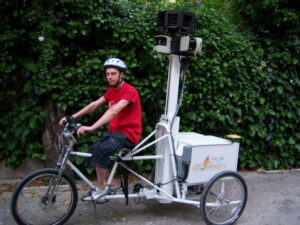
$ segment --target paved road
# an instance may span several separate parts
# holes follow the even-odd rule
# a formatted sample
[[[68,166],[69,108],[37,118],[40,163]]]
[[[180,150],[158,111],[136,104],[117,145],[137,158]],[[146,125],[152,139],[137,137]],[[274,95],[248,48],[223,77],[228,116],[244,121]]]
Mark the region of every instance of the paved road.
[[[245,179],[248,187],[248,200],[246,208],[243,214],[235,224],[238,225],[300,225],[300,171],[293,171],[291,172],[269,173],[241,173]],[[79,201],[75,212],[66,225],[139,225],[143,224],[148,225],[193,225],[197,224],[201,225],[205,225],[200,215],[199,209],[193,206],[180,204],[161,204],[154,200],[142,200],[139,204],[135,204],[134,200],[129,200],[129,204],[127,207],[124,200],[113,200],[102,205],[98,205],[95,211],[91,203]],[[11,225],[15,224],[10,214],[9,207],[10,196],[11,194],[9,186],[0,185],[0,225]]]

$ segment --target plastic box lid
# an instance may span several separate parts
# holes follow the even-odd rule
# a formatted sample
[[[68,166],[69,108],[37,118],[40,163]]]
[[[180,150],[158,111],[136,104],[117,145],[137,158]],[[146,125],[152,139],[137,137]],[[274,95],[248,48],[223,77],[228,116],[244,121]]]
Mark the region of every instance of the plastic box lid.
[[[183,144],[185,144],[193,146],[197,146],[216,145],[226,145],[231,144],[233,143],[229,140],[213,136],[207,135],[203,135],[198,133],[192,132],[180,132],[176,138],[176,140]]]

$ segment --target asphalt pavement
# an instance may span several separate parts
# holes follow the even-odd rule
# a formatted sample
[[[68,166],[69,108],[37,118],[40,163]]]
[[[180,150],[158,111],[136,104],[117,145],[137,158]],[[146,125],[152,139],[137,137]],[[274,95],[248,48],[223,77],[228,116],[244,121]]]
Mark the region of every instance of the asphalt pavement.
[[[293,171],[258,172],[240,172],[247,184],[248,190],[248,201],[244,212],[235,224],[238,225],[300,225],[300,170],[291,170]],[[201,216],[199,208],[189,205],[175,203],[169,204],[164,204],[160,203],[155,200],[147,200],[143,199],[137,203],[134,199],[129,199],[129,205],[126,205],[123,198],[118,200],[112,200],[104,204],[98,204],[95,211],[92,203],[79,201],[75,212],[66,224],[69,225],[156,225],[193,225],[197,224],[202,225],[206,225]],[[16,224],[13,219],[10,213],[10,199],[13,187],[12,181],[0,181],[0,225],[11,225]],[[79,198],[85,193],[79,191]]]

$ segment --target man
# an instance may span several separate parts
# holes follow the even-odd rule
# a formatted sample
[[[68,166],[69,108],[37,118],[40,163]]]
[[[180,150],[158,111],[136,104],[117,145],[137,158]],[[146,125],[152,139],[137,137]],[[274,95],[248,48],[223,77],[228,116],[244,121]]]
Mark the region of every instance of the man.
[[[99,107],[105,103],[108,103],[108,109],[92,126],[81,126],[77,132],[78,136],[88,134],[109,122],[109,132],[104,134],[95,144],[90,147],[89,152],[92,153],[92,157],[88,161],[88,166],[96,168],[97,180],[97,189],[93,191],[91,195],[83,198],[83,200],[94,200],[107,194],[109,190],[111,191],[115,191],[121,186],[114,178],[108,188],[105,188],[106,182],[109,176],[108,168],[110,161],[110,157],[114,152],[118,152],[123,148],[130,148],[139,142],[142,130],[142,125],[141,116],[142,112],[139,95],[136,89],[129,84],[123,81],[125,71],[127,67],[123,61],[117,58],[109,58],[104,64],[106,78],[109,86],[104,95],[97,100],[91,103],[73,115],[72,116],[76,119],[96,110]],[[60,120],[59,124],[62,125],[65,117]]]

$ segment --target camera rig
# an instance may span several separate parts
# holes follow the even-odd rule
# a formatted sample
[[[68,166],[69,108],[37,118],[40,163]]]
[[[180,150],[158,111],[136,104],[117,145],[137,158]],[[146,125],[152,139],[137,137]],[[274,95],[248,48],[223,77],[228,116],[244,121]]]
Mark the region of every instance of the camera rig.
[[[189,34],[194,32],[195,20],[195,16],[191,13],[180,10],[169,10],[158,13],[158,28],[166,33],[168,35],[158,35],[154,37],[156,41],[156,45],[154,47],[154,51],[158,53],[167,54],[172,54],[190,57],[195,55],[201,51],[202,45],[202,38],[196,37],[190,37]]]
[[[173,141],[159,143],[156,148],[156,155],[164,155],[164,160],[158,160],[156,164],[155,171],[161,171],[155,174],[155,183],[165,184],[161,188],[168,193],[172,193],[173,191],[172,179],[177,179],[177,175],[171,167],[178,163],[173,162],[173,164],[171,155],[176,155],[176,147],[179,142],[176,140],[179,135],[180,119],[177,115],[181,103],[185,77],[183,72],[188,66],[190,62],[190,58],[196,56],[197,53],[201,51],[202,43],[202,39],[197,37],[191,37],[188,35],[194,31],[195,20],[195,16],[191,13],[178,10],[161,11],[158,15],[158,28],[166,34],[155,36],[156,43],[153,49],[156,52],[167,56],[169,60],[168,74],[167,89],[165,107],[165,112],[160,119],[160,123],[167,127],[170,132]],[[158,125],[156,134],[157,139],[162,138],[166,131],[165,129]],[[181,87],[181,94],[180,99],[178,102],[179,86]],[[182,83],[180,85],[180,76]],[[160,201],[167,203],[165,200]]]

